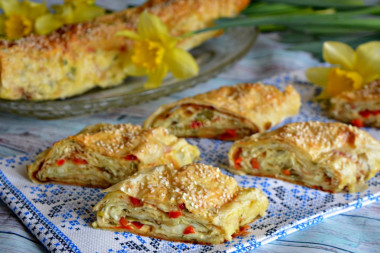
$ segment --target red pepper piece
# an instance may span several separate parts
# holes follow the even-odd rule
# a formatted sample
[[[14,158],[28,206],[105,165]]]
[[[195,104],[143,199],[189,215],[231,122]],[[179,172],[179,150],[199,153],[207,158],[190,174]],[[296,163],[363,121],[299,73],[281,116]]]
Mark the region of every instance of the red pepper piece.
[[[355,119],[351,121],[351,124],[357,127],[363,127],[364,125],[361,119]]]
[[[240,227],[238,232],[237,232],[232,235],[232,237],[243,236],[247,235],[250,233],[247,230],[250,228],[249,225],[245,225],[241,227]]]
[[[140,229],[145,225],[137,221],[132,221],[132,224],[138,229]]]
[[[203,126],[204,125],[200,122],[195,120],[193,122],[192,120],[190,127],[193,129],[195,129]]]
[[[182,212],[180,211],[169,211],[169,218],[177,218],[181,216],[182,214]]]
[[[121,217],[119,221],[123,228],[125,228],[131,230],[133,229],[133,227],[129,225],[129,221],[128,221],[123,217]]]
[[[375,110],[371,112],[373,113],[372,114],[375,116],[379,115],[380,114],[380,110]]]
[[[367,109],[359,112],[360,116],[362,116],[364,118],[369,118],[371,115],[373,113],[369,110]]]
[[[56,165],[61,166],[65,163],[65,159],[61,159],[56,161]]]
[[[227,129],[226,132],[227,133],[233,138],[237,137],[236,130],[232,129]]]
[[[74,157],[73,160],[74,163],[78,165],[86,165],[89,163],[85,160],[80,158]]]
[[[194,228],[190,225],[187,227],[186,228],[183,233],[184,234],[190,234],[195,233]]]
[[[285,169],[284,172],[285,175],[290,176],[291,174],[291,172],[289,170]]]
[[[228,140],[235,139],[237,136],[236,130],[232,129],[226,129],[225,133],[224,133],[219,136],[219,139],[224,140]]]
[[[185,203],[181,203],[183,204],[179,204],[179,208],[182,210],[185,210],[186,208]]]
[[[127,154],[129,155],[126,155],[125,159],[131,161],[137,161],[138,160],[137,156],[136,156],[132,154]]]
[[[129,198],[133,205],[139,207],[137,206],[142,206],[143,205],[141,201],[138,199],[131,196],[129,196]]]
[[[242,157],[238,157],[235,161],[234,168],[235,166],[235,169],[239,170],[241,166],[241,161],[242,163],[243,159]]]
[[[252,158],[250,161],[250,163],[253,169],[259,169],[260,167],[258,160],[256,158]]]

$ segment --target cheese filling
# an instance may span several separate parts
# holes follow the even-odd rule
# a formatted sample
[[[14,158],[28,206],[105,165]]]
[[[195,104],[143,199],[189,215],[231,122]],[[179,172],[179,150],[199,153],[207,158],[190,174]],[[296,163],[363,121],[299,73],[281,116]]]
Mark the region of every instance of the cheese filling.
[[[310,161],[306,161],[297,156],[295,153],[276,147],[260,147],[255,149],[247,149],[243,148],[235,154],[235,168],[243,170],[250,174],[254,174],[278,178],[294,182],[301,182],[307,186],[312,187],[320,187],[326,190],[334,189],[340,183],[331,171],[327,167],[323,167]]]
[[[203,224],[191,218],[191,213],[189,213],[185,210],[182,210],[180,216],[175,218],[171,218],[168,212],[163,211],[156,206],[146,203],[141,204],[141,206],[137,206],[125,199],[125,196],[119,195],[121,192],[115,192],[110,195],[108,200],[103,205],[95,207],[97,210],[97,221],[93,223],[93,227],[98,227],[110,229],[117,229],[130,230],[136,233],[145,234],[147,233],[153,236],[170,238],[180,240],[184,239],[189,240],[192,238],[203,241],[210,241],[220,242],[224,235],[223,230],[217,226],[210,224]],[[187,233],[188,226],[192,228],[191,233]],[[118,197],[112,197],[115,193]]]
[[[68,183],[78,183],[90,185],[95,184],[101,184],[106,183],[105,186],[119,182],[120,180],[137,171],[138,163],[134,161],[127,161],[122,165],[118,164],[111,159],[104,159],[103,163],[95,164],[89,164],[85,163],[79,164],[72,159],[63,158],[55,161],[55,164],[46,164],[35,174],[39,181],[57,181],[59,182],[63,180]],[[122,166],[124,170],[116,170]],[[105,161],[108,163],[114,163],[116,164],[106,164]]]
[[[249,135],[255,132],[252,128],[246,125],[240,118],[225,114],[213,109],[212,107],[195,105],[182,105],[173,111],[162,115],[153,123],[153,126],[161,126],[167,128],[171,134],[179,136],[200,136],[209,138],[228,139],[234,139]]]

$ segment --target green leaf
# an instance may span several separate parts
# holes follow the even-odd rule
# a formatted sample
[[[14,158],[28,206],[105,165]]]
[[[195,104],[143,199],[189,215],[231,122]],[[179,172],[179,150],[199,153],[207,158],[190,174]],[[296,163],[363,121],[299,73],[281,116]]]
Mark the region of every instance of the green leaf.
[[[210,30],[241,26],[277,25],[282,26],[306,26],[310,25],[325,26],[336,26],[344,28],[371,30],[380,30],[380,17],[368,16],[368,14],[375,14],[380,13],[380,6],[375,6],[352,11],[343,11],[331,14],[327,12],[308,14],[289,14],[271,15],[255,17],[256,16],[248,17],[241,17],[226,19],[227,18],[215,20],[216,26],[197,31],[200,32]],[[362,15],[367,15],[363,17]]]
[[[351,7],[362,6],[363,4],[363,0],[305,0],[262,0],[263,2],[270,3],[279,3],[293,5],[303,6],[322,7],[348,7],[353,6]]]
[[[259,3],[255,4],[252,4],[246,8],[242,13],[250,16],[267,15],[279,14],[292,13],[297,13],[305,9],[300,8],[295,6],[282,4],[274,4]],[[306,10],[311,11],[312,13],[312,9],[308,8],[304,10]]]
[[[363,29],[355,29],[351,27],[345,27],[329,25],[329,26],[308,25],[307,27],[305,26],[299,25],[301,26],[294,26],[284,27],[291,30],[300,32],[308,34],[319,34],[324,35],[322,34],[331,35],[338,35],[351,34],[355,33],[355,34],[359,35],[359,33],[368,33],[368,30],[361,28]]]

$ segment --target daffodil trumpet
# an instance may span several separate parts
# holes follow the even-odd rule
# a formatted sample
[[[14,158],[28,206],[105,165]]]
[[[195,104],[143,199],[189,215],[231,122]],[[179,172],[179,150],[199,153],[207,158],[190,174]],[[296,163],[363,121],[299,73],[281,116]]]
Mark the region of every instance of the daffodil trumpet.
[[[105,13],[104,9],[95,5],[95,0],[65,0],[63,5],[55,5],[49,10],[45,1],[38,3],[27,0],[20,1],[18,0],[0,0],[0,7],[4,11],[0,15],[0,36],[10,40],[15,40],[33,33],[43,35],[50,33],[55,30],[64,25],[88,21]]]
[[[358,46],[355,50],[345,43],[333,41],[328,41],[323,44],[323,57],[326,62],[331,64],[333,66],[327,67],[315,67],[309,68],[306,72],[306,76],[309,81],[325,89],[318,97],[320,99],[326,99],[337,96],[343,92],[350,91],[359,90],[372,81],[380,77],[380,41],[374,41],[365,43]]]
[[[178,79],[184,79],[198,74],[199,68],[195,60],[191,54],[185,50],[177,47],[178,43],[182,38],[171,36],[165,24],[157,17],[144,11],[139,17],[137,28],[136,32],[129,30],[120,31],[115,35],[126,37],[134,42],[133,48],[128,53],[125,58],[124,69],[127,75],[134,76],[147,76],[148,79],[145,85],[146,88],[155,88],[161,85],[163,79],[169,71]]]

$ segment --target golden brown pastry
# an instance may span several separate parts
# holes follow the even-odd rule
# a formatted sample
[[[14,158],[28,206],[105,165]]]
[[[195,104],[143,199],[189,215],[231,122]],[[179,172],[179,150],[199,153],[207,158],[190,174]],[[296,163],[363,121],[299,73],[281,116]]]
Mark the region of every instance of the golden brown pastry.
[[[330,113],[332,117],[340,121],[350,123],[359,127],[365,126],[369,126],[373,127],[380,128],[380,79],[378,79],[368,84],[361,89],[353,91],[348,91],[344,92],[337,96],[330,99]]]
[[[68,97],[80,94],[95,87],[109,87],[119,84],[126,76],[123,66],[123,56],[132,47],[132,41],[125,38],[115,36],[116,32],[126,29],[135,30],[139,14],[145,10],[159,17],[168,27],[173,36],[179,36],[189,32],[211,26],[214,20],[221,17],[230,17],[238,14],[248,4],[249,0],[150,0],[142,6],[103,16],[88,22],[66,26],[48,35],[31,35],[15,41],[0,40],[0,98],[15,100],[21,99],[32,100],[48,100]],[[219,34],[219,31],[210,31],[193,36],[183,41],[180,46],[185,49],[193,48],[206,40]]]
[[[94,187],[108,187],[124,179],[139,170],[149,167],[161,164],[170,164],[174,168],[178,168],[182,166],[193,162],[198,159],[200,153],[196,147],[187,143],[185,139],[180,139],[168,133],[167,130],[160,128],[145,130],[140,127],[129,124],[99,124],[88,126],[79,133],[57,142],[50,148],[36,156],[34,163],[28,166],[28,175],[31,180],[36,183],[45,183],[49,182]]]
[[[139,171],[125,180],[105,190],[108,194],[93,208],[97,213],[97,220],[93,223],[93,227],[98,228],[129,232],[169,240],[200,243],[216,244],[231,240],[234,233],[238,233],[241,227],[253,221],[264,214],[268,206],[268,200],[261,190],[253,188],[243,188],[238,186],[236,180],[221,173],[218,168],[201,164],[188,164],[176,171],[167,166],[163,165]]]
[[[239,174],[247,174],[277,178],[309,187],[331,192],[338,192],[346,190],[353,192],[362,190],[362,186],[380,170],[380,142],[372,137],[367,133],[355,127],[339,123],[305,122],[289,124],[271,132],[256,134],[235,142],[229,152],[230,171]]]
[[[301,105],[300,97],[296,90],[291,86],[286,87],[285,91],[281,92],[276,87],[259,83],[244,83],[231,86],[227,86],[191,97],[185,98],[173,103],[163,105],[147,118],[144,124],[144,128],[161,126],[167,128],[171,134],[181,137],[192,137],[209,138],[225,140],[235,140],[252,134],[258,132],[262,132],[277,124],[287,117],[292,116],[297,114]]]

